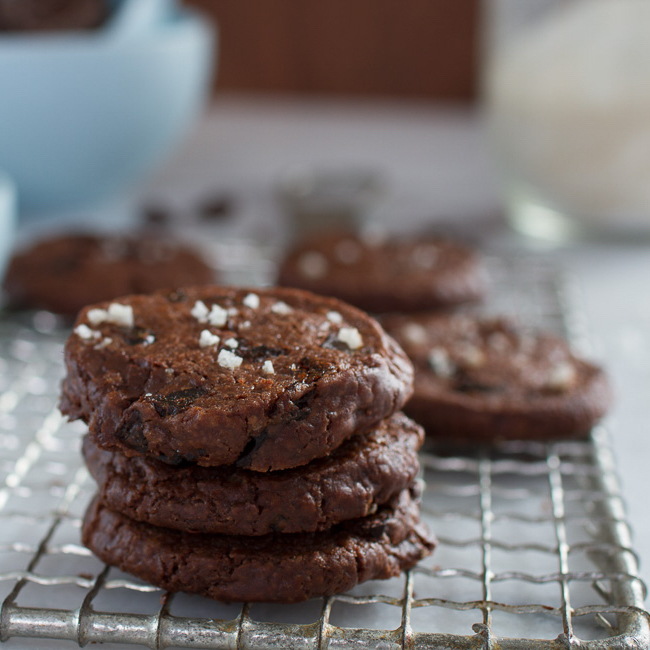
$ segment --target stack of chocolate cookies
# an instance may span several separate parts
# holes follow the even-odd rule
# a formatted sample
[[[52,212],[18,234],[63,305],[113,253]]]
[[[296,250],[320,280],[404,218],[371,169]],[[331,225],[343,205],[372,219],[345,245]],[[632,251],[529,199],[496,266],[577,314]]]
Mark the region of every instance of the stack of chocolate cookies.
[[[431,552],[435,541],[419,521],[417,452],[423,440],[423,429],[398,412],[412,392],[413,368],[403,352],[372,318],[345,303],[293,289],[248,290],[220,287],[199,287],[121,299],[83,309],[64,352],[68,373],[63,385],[62,411],[72,419],[81,418],[90,425],[83,456],[100,489],[83,523],[83,542],[104,561],[168,590],[193,592],[221,600],[295,602],[345,591],[364,580],[393,577]]]

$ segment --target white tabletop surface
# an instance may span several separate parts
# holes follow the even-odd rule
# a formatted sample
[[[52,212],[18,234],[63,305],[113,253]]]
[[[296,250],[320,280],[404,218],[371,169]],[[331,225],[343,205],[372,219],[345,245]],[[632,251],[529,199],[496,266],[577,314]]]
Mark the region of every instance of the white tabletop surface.
[[[381,171],[386,180],[387,196],[372,217],[392,228],[414,229],[444,220],[464,224],[477,233],[512,239],[505,226],[499,226],[499,203],[495,170],[477,112],[467,108],[419,104],[241,97],[220,97],[170,163],[136,193],[135,201],[150,200],[171,204],[183,211],[203,197],[225,191],[236,200],[236,217],[214,227],[224,236],[247,235],[276,238],[284,234],[284,220],[273,191],[278,179],[291,165],[302,164],[317,167],[371,167]],[[650,245],[631,245],[579,245],[559,252],[563,264],[577,279],[581,288],[579,301],[595,343],[595,356],[605,364],[614,378],[617,402],[611,419],[621,481],[644,580],[650,582],[650,515],[648,504],[650,440],[648,436],[650,381]],[[62,647],[61,643],[10,641],[6,647]]]

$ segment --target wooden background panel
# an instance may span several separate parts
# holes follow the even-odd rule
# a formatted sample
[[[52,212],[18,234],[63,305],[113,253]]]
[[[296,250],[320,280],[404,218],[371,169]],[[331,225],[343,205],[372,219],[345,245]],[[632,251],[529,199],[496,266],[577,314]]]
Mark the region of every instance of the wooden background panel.
[[[469,99],[475,94],[478,12],[479,0],[186,0],[213,15],[219,24],[221,37],[217,87],[229,90],[332,93],[456,99]]]

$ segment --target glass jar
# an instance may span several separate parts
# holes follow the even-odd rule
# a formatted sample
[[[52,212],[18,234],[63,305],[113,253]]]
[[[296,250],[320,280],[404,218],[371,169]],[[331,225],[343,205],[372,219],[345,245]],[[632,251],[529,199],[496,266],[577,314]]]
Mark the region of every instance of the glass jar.
[[[511,224],[519,231],[557,241],[584,235],[650,239],[650,3],[646,0],[485,0],[485,39],[483,92],[490,135],[501,168],[506,211]]]

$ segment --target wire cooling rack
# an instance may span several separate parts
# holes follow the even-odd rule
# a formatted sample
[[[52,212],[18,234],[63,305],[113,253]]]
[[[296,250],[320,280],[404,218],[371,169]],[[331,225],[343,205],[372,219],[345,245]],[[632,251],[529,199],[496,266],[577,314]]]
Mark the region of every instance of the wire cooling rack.
[[[647,648],[650,644],[648,616],[643,607],[646,587],[640,582],[607,432],[599,427],[588,441],[553,443],[514,443],[462,451],[429,447],[421,456],[426,485],[422,505],[423,516],[441,542],[434,555],[397,580],[364,583],[347,594],[296,605],[223,604],[184,594],[171,595],[100,563],[79,543],[80,519],[95,488],[80,460],[80,439],[85,427],[64,421],[56,408],[65,333],[51,314],[41,312],[21,321],[7,315],[0,319],[0,486],[0,634],[3,641],[13,637],[68,640],[80,645],[100,641],[160,648],[277,649],[426,649],[564,649],[577,646],[594,650]],[[551,265],[542,259],[512,256],[492,261],[495,294],[489,311],[513,313],[534,326],[564,330],[568,312],[566,291],[556,281]],[[226,245],[220,257],[232,279],[263,280],[271,264],[254,247]],[[573,319],[570,330],[580,330],[580,323]]]

